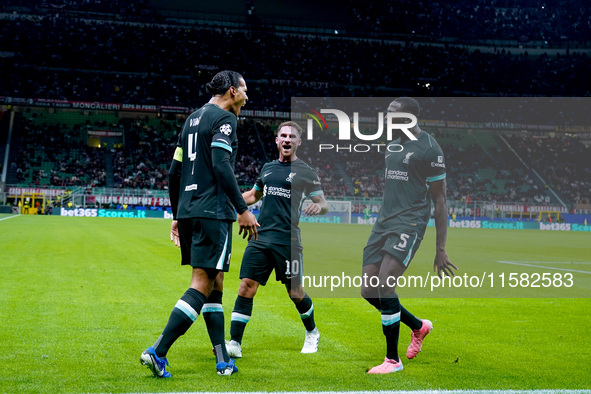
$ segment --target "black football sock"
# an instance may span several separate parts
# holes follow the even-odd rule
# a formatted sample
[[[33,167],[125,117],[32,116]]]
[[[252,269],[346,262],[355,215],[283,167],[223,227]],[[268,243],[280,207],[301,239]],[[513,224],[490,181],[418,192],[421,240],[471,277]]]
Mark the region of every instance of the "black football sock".
[[[401,305],[400,304],[401,312],[401,322],[408,326],[409,327],[413,330],[417,330],[421,329],[422,325],[423,324],[421,319],[419,319],[411,313]]]
[[[379,311],[381,311],[382,306],[379,298],[366,298],[364,299]]]
[[[381,315],[382,321],[383,332],[386,338],[387,352],[386,357],[399,362],[398,346],[400,323],[400,303],[398,297],[389,297],[381,299],[382,309]]]
[[[213,290],[211,294],[203,306],[202,313],[216,357],[216,363],[224,361],[228,363],[229,359],[225,344],[225,336],[224,317],[222,305],[222,299],[223,293],[217,290]]]
[[[253,299],[245,297],[238,295],[235,303],[231,318],[231,326],[230,331],[231,339],[241,344],[245,328],[251,317],[253,308]]]
[[[303,323],[307,331],[312,331],[316,327],[314,319],[314,309],[312,301],[310,297],[306,293],[301,301],[295,305],[299,313]]]
[[[189,288],[176,304],[169,318],[167,325],[161,335],[153,346],[158,357],[165,357],[173,343],[189,329],[192,324],[197,318],[206,299],[205,295],[193,288]]]

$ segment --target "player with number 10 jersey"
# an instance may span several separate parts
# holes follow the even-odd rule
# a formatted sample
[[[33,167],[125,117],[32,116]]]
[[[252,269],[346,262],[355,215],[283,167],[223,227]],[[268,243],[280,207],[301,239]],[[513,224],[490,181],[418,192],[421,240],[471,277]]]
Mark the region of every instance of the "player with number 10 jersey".
[[[258,231],[258,240],[251,240],[244,253],[240,272],[241,284],[232,315],[231,328],[231,340],[227,345],[229,356],[242,357],[241,347],[244,330],[252,314],[253,300],[259,285],[265,285],[273,270],[278,281],[282,282],[295,305],[306,329],[305,343],[301,353],[314,353],[318,350],[319,332],[315,325],[312,300],[305,292],[301,283],[303,258],[299,225],[299,219],[304,199],[308,196],[313,202],[303,210],[308,215],[325,214],[328,209],[316,171],[296,157],[296,152],[301,142],[302,128],[294,122],[284,122],[279,126],[276,141],[280,158],[264,165],[253,189],[243,194],[246,203],[250,205],[263,198],[258,220],[261,226]]]

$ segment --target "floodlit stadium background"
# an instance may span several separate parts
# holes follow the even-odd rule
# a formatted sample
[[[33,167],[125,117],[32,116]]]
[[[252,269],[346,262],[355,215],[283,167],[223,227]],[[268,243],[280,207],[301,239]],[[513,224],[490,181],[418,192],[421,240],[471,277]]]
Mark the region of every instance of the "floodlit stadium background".
[[[224,3],[144,0],[136,1],[50,1],[10,0],[0,3],[0,307],[2,361],[6,368],[0,379],[0,392],[117,392],[423,390],[590,389],[588,328],[591,212],[591,128],[586,110],[591,89],[589,53],[591,46],[590,5],[578,0],[556,2],[467,0],[462,2],[288,1],[231,0]],[[404,360],[405,371],[394,377],[371,379],[364,372],[380,358],[383,350],[377,315],[362,299],[324,293],[314,302],[322,336],[319,354],[306,358],[298,352],[302,338],[297,319],[281,287],[270,282],[257,299],[239,374],[224,382],[216,378],[205,328],[199,323],[171,351],[174,380],[164,383],[149,377],[136,358],[163,326],[178,293],[186,287],[188,271],[178,267],[179,253],[168,241],[169,209],[167,173],[178,133],[187,115],[206,101],[203,85],[222,69],[233,69],[245,75],[250,99],[239,120],[239,155],[235,171],[241,188],[250,189],[262,165],[276,156],[274,133],[278,124],[292,116],[292,100],[307,97],[369,97],[385,105],[397,96],[415,96],[422,105],[421,126],[436,137],[446,154],[449,215],[448,252],[461,271],[475,276],[511,274],[573,273],[575,285],[569,288],[518,286],[481,293],[455,289],[437,296],[418,288],[406,294],[413,309],[434,321],[435,329],[417,360]],[[304,140],[300,157],[317,169],[333,212],[318,218],[302,218],[306,268],[330,274],[343,265],[353,274],[381,203],[383,165],[371,156],[332,152],[319,156],[312,141]],[[238,269],[245,244],[235,236],[231,269],[226,278],[224,309],[228,317],[238,285]],[[408,274],[425,275],[432,268],[434,232],[430,228]],[[329,120],[321,138],[336,139],[336,127]],[[409,331],[401,330],[401,347],[407,344]]]

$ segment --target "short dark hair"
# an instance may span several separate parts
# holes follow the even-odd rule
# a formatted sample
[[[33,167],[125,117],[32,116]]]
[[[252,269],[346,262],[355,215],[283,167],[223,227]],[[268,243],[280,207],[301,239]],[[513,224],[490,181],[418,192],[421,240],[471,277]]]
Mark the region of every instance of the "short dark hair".
[[[388,108],[388,112],[406,112],[412,114],[418,118],[420,113],[420,106],[418,102],[414,99],[409,97],[399,97],[390,103]]]
[[[280,129],[287,126],[288,127],[290,127],[296,129],[298,133],[298,136],[301,137],[303,130],[301,126],[295,122],[293,121],[285,121],[278,126],[277,130],[277,134],[278,134]]]
[[[231,86],[237,87],[240,86],[240,79],[244,79],[240,73],[234,71],[228,70],[218,72],[212,79],[211,82],[206,84],[206,91],[213,95],[222,95],[226,93]]]

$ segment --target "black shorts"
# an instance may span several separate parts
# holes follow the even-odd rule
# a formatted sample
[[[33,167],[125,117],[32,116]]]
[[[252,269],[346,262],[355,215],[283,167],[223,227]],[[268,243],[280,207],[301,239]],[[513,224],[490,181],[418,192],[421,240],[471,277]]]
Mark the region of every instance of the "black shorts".
[[[380,233],[372,232],[369,238],[366,246],[363,251],[363,266],[374,264],[381,264],[384,254],[387,253],[393,256],[402,264],[407,268],[420,245],[422,239],[416,231],[408,231],[402,230],[402,231],[387,233]]]
[[[213,219],[200,218],[178,219],[179,236],[181,247],[182,265],[190,265],[194,268],[211,268],[226,272],[229,270],[232,240],[232,222]]]
[[[272,271],[275,270],[276,280],[286,284],[290,283],[292,288],[299,286],[302,280],[302,267],[303,261],[302,247],[298,245],[279,245],[271,244],[255,241],[251,241],[245,250],[242,261],[240,272],[240,279],[246,278],[254,280],[262,285],[266,284]]]

